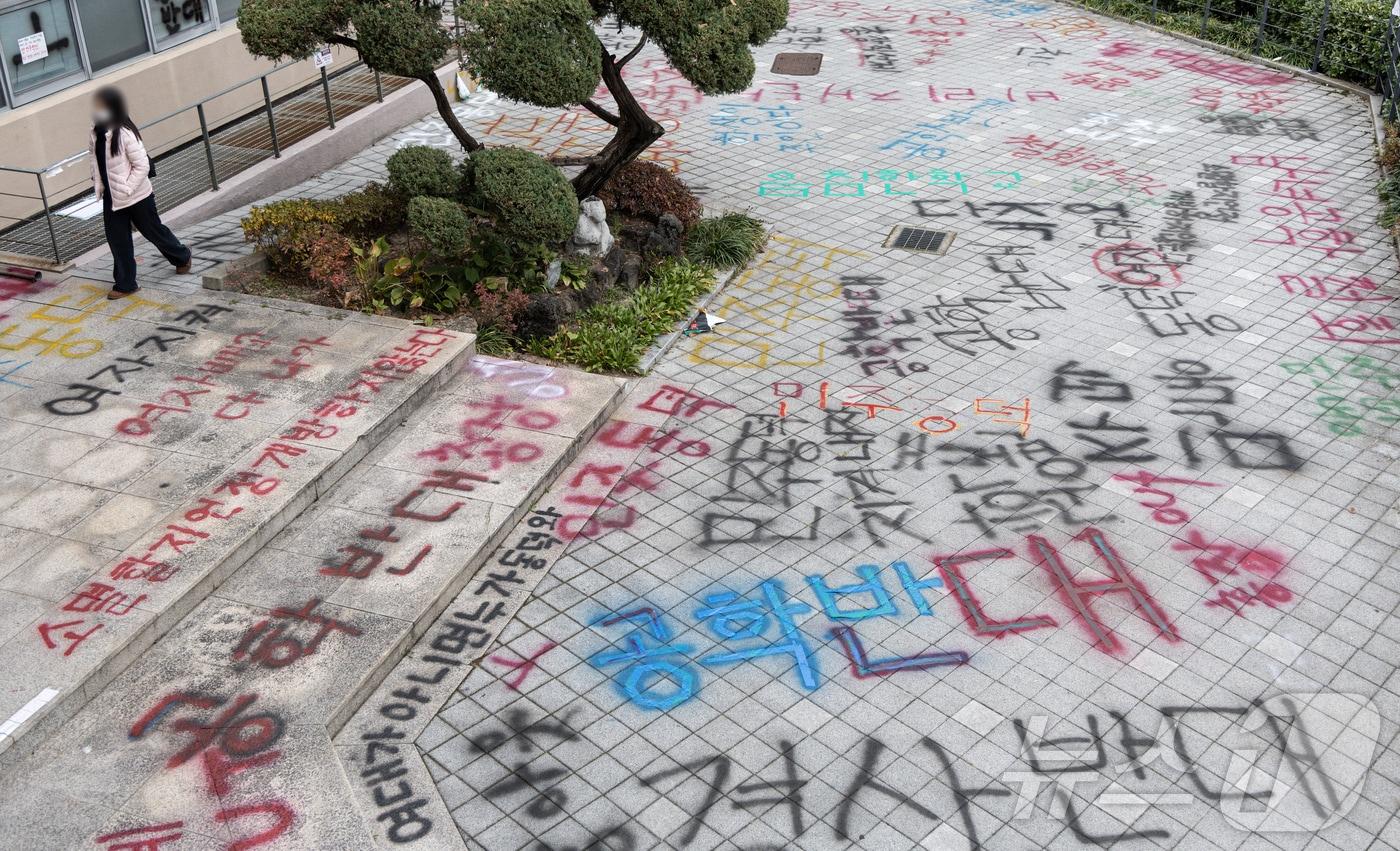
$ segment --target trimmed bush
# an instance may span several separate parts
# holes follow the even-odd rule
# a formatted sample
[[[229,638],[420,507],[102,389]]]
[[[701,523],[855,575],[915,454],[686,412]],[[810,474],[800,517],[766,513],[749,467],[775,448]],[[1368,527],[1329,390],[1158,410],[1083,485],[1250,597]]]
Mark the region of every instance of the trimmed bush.
[[[575,229],[579,214],[578,201],[568,181],[560,170],[539,156],[523,149],[505,147],[479,151],[473,155],[470,176],[472,205],[491,215],[499,234],[518,243],[554,245],[569,239]]]
[[[601,74],[593,19],[597,14],[587,0],[514,0],[505,3],[488,0],[469,0],[458,3],[456,12],[463,24],[462,45],[467,71],[489,89],[508,99],[561,109],[591,98],[599,83]]]
[[[253,207],[241,222],[245,240],[258,246],[266,255],[272,270],[281,273],[304,273],[310,263],[312,244],[323,232],[334,229],[336,224],[336,211],[334,202],[308,199],[289,199]]]
[[[410,145],[399,150],[389,157],[387,164],[390,186],[405,197],[410,198],[421,196],[451,198],[457,194],[460,178],[450,155],[445,150],[423,145]]]
[[[407,206],[403,196],[381,183],[365,183],[364,187],[330,202],[335,213],[336,225],[345,236],[357,239],[373,239],[402,229]]]
[[[409,201],[407,212],[408,225],[411,232],[425,241],[433,255],[446,259],[458,258],[465,255],[469,240],[470,222],[466,214],[457,202],[448,199],[420,196]]]
[[[688,228],[700,219],[702,206],[700,202],[678,177],[654,162],[633,161],[622,167],[597,194],[611,210],[656,221],[665,213],[672,213]]]
[[[452,43],[452,35],[444,27],[439,3],[406,2],[396,0],[393,2],[327,3],[322,5],[348,7],[350,23],[354,30],[360,56],[369,67],[392,75],[421,79],[433,74],[446,57]]]
[[[381,183],[370,183],[359,190],[342,196],[334,201],[336,223],[345,235],[360,240],[369,240],[401,229],[405,223],[406,207],[405,198]]]

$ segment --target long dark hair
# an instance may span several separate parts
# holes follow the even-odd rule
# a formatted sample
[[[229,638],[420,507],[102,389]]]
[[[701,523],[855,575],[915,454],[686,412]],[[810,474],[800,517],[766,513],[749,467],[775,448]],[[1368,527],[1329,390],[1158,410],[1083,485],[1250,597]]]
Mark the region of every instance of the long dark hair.
[[[94,97],[110,114],[110,129],[114,131],[111,135],[111,154],[116,155],[119,151],[119,136],[121,128],[126,128],[140,141],[141,133],[129,114],[124,96],[116,87],[103,87],[96,92]]]

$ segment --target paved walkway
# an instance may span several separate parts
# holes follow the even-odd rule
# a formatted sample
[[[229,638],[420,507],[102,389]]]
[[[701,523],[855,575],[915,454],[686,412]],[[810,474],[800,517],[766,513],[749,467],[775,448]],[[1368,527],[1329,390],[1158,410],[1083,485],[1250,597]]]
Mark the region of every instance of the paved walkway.
[[[551,487],[529,512],[495,517],[490,560],[470,577],[432,566],[433,607],[399,600],[390,582],[327,590],[276,569],[290,553],[322,553],[367,492],[347,485],[237,575],[41,752],[0,779],[0,798],[26,848],[358,848],[1151,848],[1355,848],[1399,846],[1396,678],[1400,467],[1396,262],[1377,218],[1371,124],[1360,98],[1063,6],[982,1],[932,10],[855,0],[795,3],[790,28],[758,53],[759,75],[747,94],[704,99],[646,51],[627,68],[636,90],[672,131],[649,155],[701,187],[711,210],[751,209],[775,228],[766,253],[716,300],[726,325],[676,346],[572,462],[560,449],[543,473],[506,429],[458,470],[488,475],[499,466]],[[515,365],[477,359],[469,386],[422,413],[421,427],[369,459],[376,495],[412,477],[401,463],[443,441],[464,401],[537,418],[501,428],[546,431],[544,419],[602,391]],[[588,115],[551,116],[482,97],[467,109],[491,140],[564,155],[595,145],[603,129]],[[327,600],[316,658],[232,659],[261,611],[301,612],[308,598]],[[371,149],[309,190],[328,195],[378,174],[394,145],[442,134],[431,119]],[[823,52],[820,74],[794,78],[767,71],[778,51]],[[890,247],[902,225],[947,233],[931,254]],[[227,237],[234,214],[201,234]]]
[[[628,68],[633,84],[674,129],[652,155],[706,188],[710,207],[751,209],[775,228],[768,252],[716,302],[722,330],[683,342],[656,370],[677,391],[636,396],[618,415],[664,409],[666,424],[603,435],[589,452],[647,451],[606,475],[578,469],[546,498],[565,550],[493,649],[417,741],[469,848],[1147,848],[1358,848],[1398,844],[1396,751],[1400,425],[1396,260],[1377,218],[1372,124],[1359,98],[1059,5],[977,2],[931,11],[912,3],[804,2],[760,59],[755,85],[743,95],[703,99],[647,51]],[[565,154],[592,139],[591,119],[508,111],[492,138]],[[905,225],[953,233],[944,255],[886,248],[893,229]],[[823,52],[820,75],[788,78],[767,72],[777,51]],[[600,496],[607,508],[586,522],[570,516]],[[360,710],[381,725],[395,723],[385,706]]]

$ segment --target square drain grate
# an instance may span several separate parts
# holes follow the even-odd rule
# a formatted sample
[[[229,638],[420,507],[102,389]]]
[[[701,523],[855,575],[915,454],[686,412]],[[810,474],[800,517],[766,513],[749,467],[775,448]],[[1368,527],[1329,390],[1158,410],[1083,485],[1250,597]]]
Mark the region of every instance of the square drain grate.
[[[823,59],[823,53],[780,53],[775,57],[771,69],[771,73],[777,74],[799,76],[809,76],[816,75],[820,70]]]
[[[884,243],[884,247],[940,255],[946,254],[955,236],[952,232],[945,232],[907,225],[897,225],[892,230]]]

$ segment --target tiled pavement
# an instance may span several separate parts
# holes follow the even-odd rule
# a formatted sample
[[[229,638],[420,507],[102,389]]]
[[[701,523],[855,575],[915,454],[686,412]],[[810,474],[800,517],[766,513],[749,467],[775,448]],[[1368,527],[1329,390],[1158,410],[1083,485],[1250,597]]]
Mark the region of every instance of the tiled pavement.
[[[646,448],[605,475],[576,466],[621,450],[600,437],[540,505],[568,518],[607,498],[592,520],[555,520],[560,541],[534,594],[431,723],[406,722],[468,848],[1022,848],[1043,847],[1396,848],[1400,758],[1395,751],[1400,432],[1396,262],[1377,218],[1372,124],[1360,98],[1063,6],[978,2],[931,10],[894,2],[798,2],[787,31],[757,52],[759,75],[746,94],[703,99],[646,51],[628,69],[644,99],[675,128],[652,154],[704,188],[710,208],[752,210],[775,228],[767,253],[715,303],[728,325],[681,343],[656,369],[673,392],[646,386],[616,415],[624,421],[669,410],[667,422],[613,435]],[[507,110],[492,139],[567,154],[587,142],[590,119]],[[942,257],[881,247],[900,223],[956,233]],[[777,51],[824,52],[818,77],[782,77],[767,72]],[[372,700],[356,718],[396,725]],[[338,744],[366,750],[353,724]],[[451,842],[439,820],[421,841]]]
[[[1400,545],[1396,261],[1376,219],[1371,121],[1361,98],[1061,5],[975,2],[940,8],[829,0],[795,3],[790,28],[757,52],[756,84],[742,96],[701,98],[648,50],[628,67],[635,88],[671,131],[647,156],[678,169],[714,209],[751,209],[775,229],[766,254],[715,302],[727,325],[676,346],[384,681],[335,738],[341,776],[319,760],[273,776],[296,826],[264,847],[361,847],[363,831],[382,847],[561,848],[1359,848],[1400,846],[1397,822],[1396,552]],[[594,120],[486,102],[475,122],[493,142],[573,155],[598,142]],[[111,798],[136,826],[195,811],[203,777],[188,769]],[[881,247],[900,223],[956,233],[941,257]],[[343,185],[375,176],[395,143],[438,138],[430,120],[365,153]],[[817,77],[782,77],[766,70],[777,51],[824,52]],[[60,786],[54,769],[25,796]],[[162,732],[166,755],[189,737]]]

